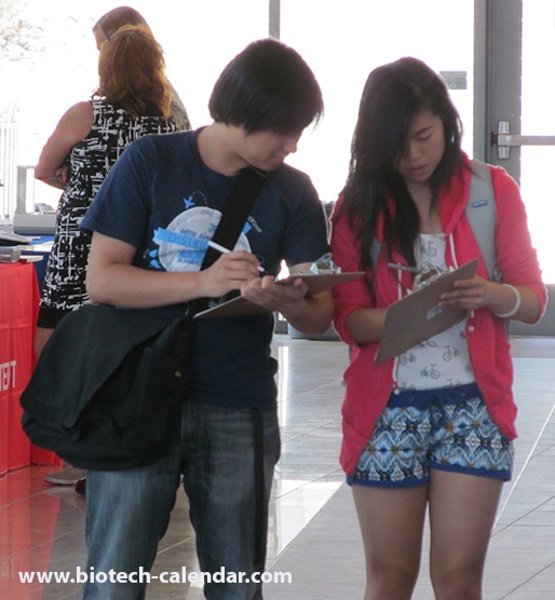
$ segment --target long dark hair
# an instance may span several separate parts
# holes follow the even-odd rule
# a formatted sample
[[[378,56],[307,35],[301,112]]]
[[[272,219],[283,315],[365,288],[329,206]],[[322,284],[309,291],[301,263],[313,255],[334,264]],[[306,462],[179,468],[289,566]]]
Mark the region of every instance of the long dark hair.
[[[414,242],[419,231],[419,217],[417,209],[403,178],[395,168],[396,161],[403,154],[412,120],[419,111],[428,110],[442,120],[445,136],[445,152],[431,179],[432,202],[436,202],[439,189],[448,182],[461,161],[461,143],[462,127],[459,115],[451,100],[446,86],[441,78],[423,62],[411,57],[404,57],[394,62],[378,67],[369,74],[362,95],[357,122],[352,140],[349,173],[343,193],[344,203],[342,208],[355,231],[361,250],[361,269],[366,270],[371,264],[371,247],[379,215],[384,216],[384,245],[390,257],[394,248],[400,252],[410,264],[415,265]],[[393,196],[395,208],[393,215],[386,200],[389,195]]]

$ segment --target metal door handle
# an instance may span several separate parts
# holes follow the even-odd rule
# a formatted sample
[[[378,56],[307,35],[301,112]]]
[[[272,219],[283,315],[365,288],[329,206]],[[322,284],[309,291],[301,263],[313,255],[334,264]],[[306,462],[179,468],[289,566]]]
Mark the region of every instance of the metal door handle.
[[[510,148],[515,146],[532,145],[538,146],[541,145],[555,145],[555,136],[530,136],[510,133],[510,122],[507,120],[499,120],[497,133],[492,135],[492,144],[497,146],[498,160],[508,160],[510,157]]]

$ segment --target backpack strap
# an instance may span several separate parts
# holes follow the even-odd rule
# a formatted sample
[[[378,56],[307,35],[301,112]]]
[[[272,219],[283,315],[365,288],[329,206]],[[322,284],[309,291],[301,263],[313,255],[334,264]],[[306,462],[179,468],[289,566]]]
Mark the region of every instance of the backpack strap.
[[[495,232],[497,219],[496,212],[496,201],[491,182],[491,175],[487,164],[475,159],[472,162],[472,175],[469,195],[465,212],[483,256],[489,278],[494,281],[502,281],[502,275],[496,261]],[[375,236],[371,248],[371,259],[372,267],[375,273],[382,245]]]
[[[250,211],[254,205],[265,182],[268,174],[250,167],[245,167],[240,173],[229,198],[225,206],[220,220],[212,237],[212,241],[226,248],[233,249],[248,217]],[[192,316],[208,307],[209,298],[197,298],[189,303],[188,315]],[[201,270],[208,268],[220,257],[220,252],[209,246],[201,265]]]
[[[465,212],[467,218],[470,224],[484,260],[490,280],[501,281],[501,273],[497,263],[495,240],[495,234],[497,218],[496,211],[496,201],[491,182],[491,175],[487,164],[476,159],[472,160],[472,175],[469,195]]]
[[[373,237],[370,253],[372,268],[374,273],[376,272],[379,256],[381,251],[382,245],[376,236]]]

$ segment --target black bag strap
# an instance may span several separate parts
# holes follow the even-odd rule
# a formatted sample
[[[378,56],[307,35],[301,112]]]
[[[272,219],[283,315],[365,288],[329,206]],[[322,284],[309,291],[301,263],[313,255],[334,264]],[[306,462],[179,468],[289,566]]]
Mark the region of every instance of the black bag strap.
[[[227,203],[223,211],[220,221],[212,238],[213,242],[226,248],[233,249],[257,197],[267,177],[267,173],[262,172],[246,166],[240,173]],[[208,268],[220,257],[221,253],[209,245],[201,266],[201,270]],[[208,303],[208,298],[199,298],[189,302],[189,315],[193,315],[205,309]]]

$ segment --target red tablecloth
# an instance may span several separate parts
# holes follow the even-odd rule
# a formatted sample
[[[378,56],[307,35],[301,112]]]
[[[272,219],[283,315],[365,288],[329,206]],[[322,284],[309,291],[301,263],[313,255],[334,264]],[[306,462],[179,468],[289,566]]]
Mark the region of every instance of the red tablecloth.
[[[54,453],[37,448],[31,445],[20,424],[22,412],[19,402],[20,395],[29,380],[34,362],[33,344],[39,297],[37,278],[33,264],[17,263],[15,264],[0,264],[0,475],[11,469],[19,468],[31,464],[58,464],[60,461]]]

